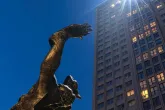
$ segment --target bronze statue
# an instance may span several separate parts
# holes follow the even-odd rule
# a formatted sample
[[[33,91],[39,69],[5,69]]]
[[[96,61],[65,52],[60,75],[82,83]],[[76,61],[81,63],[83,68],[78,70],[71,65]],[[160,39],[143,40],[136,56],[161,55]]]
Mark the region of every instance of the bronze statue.
[[[54,76],[54,72],[56,71],[60,64],[62,53],[64,46],[65,42],[70,38],[81,38],[86,35],[91,31],[92,31],[91,26],[86,23],[81,25],[79,24],[74,24],[60,30],[52,35],[49,40],[49,45],[50,43],[51,48],[49,52],[44,60],[41,65],[40,71],[40,75],[38,80],[29,91],[27,94],[23,95],[19,98],[18,103],[11,108],[11,110],[70,110],[71,108],[72,103],[74,102],[75,98],[81,98],[81,97],[78,92],[78,85],[76,80],[74,80],[72,76],[67,76],[63,84],[57,84],[56,77]]]

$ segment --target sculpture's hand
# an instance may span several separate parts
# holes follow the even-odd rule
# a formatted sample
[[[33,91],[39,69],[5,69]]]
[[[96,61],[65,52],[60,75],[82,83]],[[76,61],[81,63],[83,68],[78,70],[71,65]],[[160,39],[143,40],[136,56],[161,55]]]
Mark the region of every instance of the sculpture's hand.
[[[64,29],[68,36],[71,37],[78,38],[82,38],[82,36],[85,36],[90,33],[91,30],[92,32],[91,26],[89,24],[85,23],[83,24],[73,24],[65,28]]]

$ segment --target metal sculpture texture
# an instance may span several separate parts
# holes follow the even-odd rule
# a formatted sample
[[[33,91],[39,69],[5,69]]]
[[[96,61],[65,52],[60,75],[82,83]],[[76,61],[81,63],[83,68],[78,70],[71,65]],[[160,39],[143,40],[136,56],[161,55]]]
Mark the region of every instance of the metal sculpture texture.
[[[74,80],[72,76],[67,76],[63,84],[57,84],[57,82],[56,78],[54,74],[60,64],[62,53],[64,46],[65,42],[70,38],[81,38],[86,35],[91,31],[92,31],[91,26],[86,23],[84,24],[74,24],[64,28],[55,33],[50,37],[49,42],[51,48],[43,62],[42,62],[40,70],[40,75],[38,81],[32,87],[27,94],[23,95],[19,98],[18,103],[11,108],[11,110],[71,110],[72,103],[74,102],[75,98],[81,98],[78,91],[78,85],[76,80]]]

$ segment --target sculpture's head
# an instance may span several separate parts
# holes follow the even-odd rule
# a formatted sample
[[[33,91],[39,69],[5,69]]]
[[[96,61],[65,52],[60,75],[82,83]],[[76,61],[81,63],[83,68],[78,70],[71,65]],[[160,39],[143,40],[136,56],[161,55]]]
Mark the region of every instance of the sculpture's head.
[[[66,85],[70,88],[71,88],[73,92],[76,97],[77,98],[81,99],[81,97],[78,91],[78,84],[76,80],[75,81],[71,75],[70,75],[68,76],[67,76],[64,82],[65,86]]]

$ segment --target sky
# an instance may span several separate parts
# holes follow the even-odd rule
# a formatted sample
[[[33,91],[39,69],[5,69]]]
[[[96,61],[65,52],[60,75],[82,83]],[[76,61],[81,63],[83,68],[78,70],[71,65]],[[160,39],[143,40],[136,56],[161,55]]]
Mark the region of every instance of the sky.
[[[18,100],[21,95],[26,94],[39,77],[40,65],[50,48],[48,43],[48,39],[51,34],[64,27],[76,23],[80,24],[88,22],[94,29],[95,21],[95,7],[99,4],[105,0],[1,0],[0,3],[0,55],[0,98],[1,110],[9,110]],[[77,39],[70,39],[66,42],[65,47],[63,53],[61,64],[55,74],[58,80],[58,83],[62,83],[67,75],[71,75],[78,81],[79,85],[79,89],[82,99],[74,101],[72,110],[92,110],[92,96],[94,61],[94,30],[91,34],[83,38],[83,40]]]

